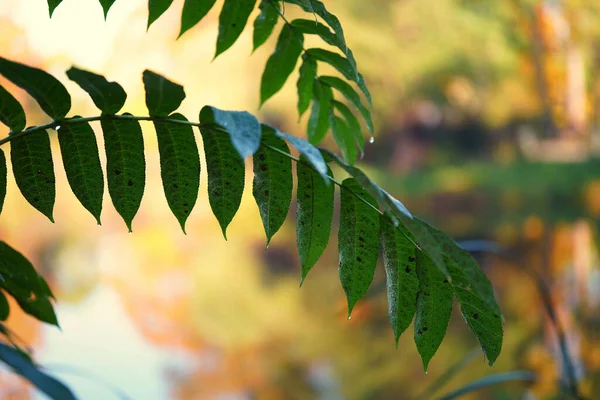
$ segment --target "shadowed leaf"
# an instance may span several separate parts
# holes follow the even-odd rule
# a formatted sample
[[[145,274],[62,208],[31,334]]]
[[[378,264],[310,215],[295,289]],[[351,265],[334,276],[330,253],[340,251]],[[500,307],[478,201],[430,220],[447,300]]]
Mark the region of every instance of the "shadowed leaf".
[[[75,82],[90,95],[94,103],[102,112],[102,114],[116,114],[124,105],[127,96],[123,88],[117,82],[110,82],[100,75],[73,67],[67,71],[67,75],[71,80]]]
[[[225,0],[219,19],[219,28],[216,49],[215,58],[232,46],[238,38],[244,29],[249,17],[253,10],[257,1],[258,0]]]
[[[335,110],[339,111],[344,119],[353,137],[361,152],[361,156],[364,152],[364,148],[365,144],[363,135],[362,134],[362,130],[357,118],[348,107],[344,104],[340,102],[333,100],[331,104]]]
[[[318,148],[317,148],[305,140],[301,138],[277,131],[277,135],[284,139],[298,150],[315,169],[323,178],[327,185],[331,184],[327,175],[328,168],[322,155]]]
[[[148,4],[149,12],[147,28],[149,28],[152,24],[154,22],[171,6],[173,0],[148,0]]]
[[[0,292],[0,321],[6,321],[10,313],[10,309],[8,301],[5,295],[1,290]]]
[[[357,151],[354,136],[347,124],[342,118],[334,115],[332,111],[330,113],[330,122],[333,136],[335,140],[342,152],[344,158],[351,166],[356,161]]]
[[[47,0],[48,4],[49,11],[49,15],[51,18],[57,6],[61,4],[63,0]]]
[[[308,109],[313,95],[313,88],[317,73],[317,64],[315,60],[304,53],[302,57],[303,62],[299,70],[299,77],[297,83],[298,98],[297,107],[300,118]]]
[[[276,26],[279,16],[279,1],[267,0],[261,0],[259,7],[261,11],[254,22],[253,43],[253,49],[255,50],[265,43],[272,33],[275,26]]]
[[[316,80],[313,87],[313,97],[311,113],[308,123],[308,131],[307,133],[309,142],[316,145],[322,141],[330,127],[330,120],[329,116],[333,94],[330,88]]]
[[[146,69],[143,74],[143,79],[146,96],[146,104],[150,116],[166,117],[178,108],[185,97],[185,93],[183,87],[171,81],[160,75]]]
[[[105,20],[106,20],[108,12],[116,0],[99,0],[100,3],[103,9],[104,15]]]
[[[193,27],[203,19],[208,13],[212,8],[216,2],[216,0],[185,0],[182,13],[181,20],[181,26],[179,36],[180,37],[188,30]]]
[[[357,108],[365,120],[367,128],[371,133],[374,133],[374,129],[370,110],[365,106],[363,104],[359,96],[352,87],[352,86],[345,81],[339,78],[331,76],[322,76],[318,78],[322,83],[339,91],[342,95],[348,99],[353,106]]]
[[[243,159],[255,153],[259,148],[261,136],[261,125],[255,117],[247,112],[221,110],[210,106],[204,106],[200,113],[200,120],[202,124],[213,124],[223,129],[229,136],[234,147]]]
[[[26,123],[26,118],[24,110],[18,101],[7,91],[0,85],[0,122],[9,127],[12,132],[18,132],[24,130]]]

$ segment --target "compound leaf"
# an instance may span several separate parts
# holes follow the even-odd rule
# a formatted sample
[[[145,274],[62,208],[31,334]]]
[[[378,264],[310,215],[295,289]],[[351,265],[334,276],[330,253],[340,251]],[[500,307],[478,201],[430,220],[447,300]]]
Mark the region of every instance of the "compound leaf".
[[[101,124],[103,132],[107,162],[106,166],[107,174],[108,190],[114,206],[125,222],[130,232],[132,231],[132,222],[140,206],[145,187],[145,176],[146,168],[144,154],[144,145],[141,127],[138,121],[132,120],[102,120]]]
[[[81,203],[96,219],[99,225],[104,191],[104,179],[101,167],[98,148],[94,131],[88,122],[82,123],[72,123],[64,124],[58,131],[58,138],[63,162],[69,184],[74,194]]]
[[[198,148],[194,136],[193,128],[188,125],[173,124],[162,121],[155,121],[154,125],[157,133],[161,170],[161,176],[166,199],[171,210],[179,222],[183,231],[185,232],[185,223],[197,200],[199,190],[200,174],[200,162]],[[168,118],[183,121],[188,121],[182,114],[173,114]]]
[[[33,134],[26,134],[12,139],[10,148],[11,162],[16,182],[19,189],[25,198],[31,205],[49,218],[53,222],[53,210],[56,194],[54,170],[49,137],[46,131]]]

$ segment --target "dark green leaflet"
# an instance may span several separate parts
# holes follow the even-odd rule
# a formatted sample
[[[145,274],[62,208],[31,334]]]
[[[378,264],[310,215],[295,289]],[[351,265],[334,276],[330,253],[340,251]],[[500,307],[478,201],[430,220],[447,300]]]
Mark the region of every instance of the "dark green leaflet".
[[[62,2],[62,0],[47,0],[48,4],[49,12],[49,16],[52,17],[53,13],[57,6],[61,4]]]
[[[313,165],[315,169],[322,177],[327,184],[330,184],[327,175],[328,168],[322,155],[318,149],[305,140],[301,138],[277,131],[277,135],[284,139],[293,146]]]
[[[297,107],[300,117],[308,110],[313,94],[313,88],[317,73],[317,61],[303,53],[302,59],[303,61],[299,71],[299,78],[297,82],[298,100]]]
[[[4,279],[0,284],[1,288],[6,291],[15,298],[22,309],[27,313],[45,322],[58,326],[56,316],[49,298],[53,297],[51,292],[43,278],[37,273],[30,262],[21,254],[9,246],[4,242],[0,241],[0,273]]]
[[[5,344],[0,344],[0,359],[9,366],[11,367],[11,370],[22,376],[36,386],[41,391],[53,399],[68,400],[77,400],[70,389],[61,382],[41,371],[33,362],[17,349]]]
[[[22,64],[10,61],[0,57],[0,74],[29,93],[38,103],[44,112],[49,115],[52,119],[57,120],[64,118],[71,108],[71,99],[69,94],[63,85],[55,78],[51,75],[39,69],[30,67]]]
[[[8,301],[5,295],[1,290],[0,293],[0,321],[5,321],[8,317],[10,312],[9,305]]]
[[[227,133],[204,126],[201,130],[206,158],[206,165],[208,177],[208,191],[211,208],[221,227],[223,234],[226,240],[226,229],[239,208],[244,188],[245,174],[245,166],[242,158],[232,144],[232,140]]]
[[[161,168],[161,177],[166,198],[171,210],[178,220],[185,233],[185,223],[197,200],[200,180],[200,162],[198,148],[194,136],[193,128],[191,126],[170,124],[165,122],[155,121],[154,125],[157,133]],[[188,121],[182,114],[173,114],[168,118],[184,121]]]
[[[313,87],[313,97],[311,113],[308,123],[308,138],[309,142],[316,145],[322,141],[330,127],[330,122],[329,113],[331,106],[331,102],[333,98],[333,94],[330,88],[322,84],[317,80],[316,80]]]
[[[298,180],[297,195],[297,212],[296,216],[297,244],[302,270],[301,284],[303,283],[307,275],[323,253],[329,241],[334,208],[334,185],[325,180],[307,164],[307,158],[301,155],[301,161],[297,163],[297,176]],[[327,166],[327,174],[333,178],[331,170]]]
[[[173,0],[149,0],[148,2],[149,14],[147,28],[149,28],[152,24],[154,22],[171,6]]]
[[[414,339],[419,353],[422,359],[425,372],[431,359],[436,352],[445,335],[452,312],[453,300],[453,293],[451,285],[446,278],[426,254],[418,250],[416,254],[417,264],[417,273],[419,281],[419,292],[417,298],[417,309],[414,327]]]
[[[356,143],[361,151],[361,156],[364,152],[364,148],[365,144],[360,124],[356,117],[348,107],[344,104],[340,102],[333,100],[331,104],[335,110],[339,111],[344,118],[347,124],[350,131],[355,139]]]
[[[288,25],[284,25],[278,39],[275,51],[270,57],[267,62],[261,80],[261,105],[281,89],[290,75],[294,70],[298,59],[303,50],[303,40],[301,34],[300,36]]]
[[[24,110],[18,101],[7,91],[0,85],[0,122],[9,127],[12,132],[22,131],[25,127],[26,123],[26,118]]]
[[[102,112],[102,114],[116,114],[124,105],[127,96],[123,88],[117,82],[110,82],[100,75],[73,67],[67,71],[67,76],[89,94],[95,104]]]
[[[108,190],[114,206],[125,222],[130,232],[132,231],[132,222],[139,208],[145,188],[145,172],[146,168],[144,154],[144,146],[141,128],[138,121],[131,120],[102,120],[101,125],[103,131],[107,162],[106,168],[107,172]]]
[[[49,137],[46,131],[33,134],[28,134],[15,138],[11,141],[10,152],[13,171],[17,185],[23,195],[30,204],[54,222],[52,215],[56,194],[54,168],[53,164]]]
[[[341,150],[345,160],[352,166],[356,160],[357,152],[353,134],[345,121],[331,112],[330,115],[330,123],[332,130],[333,137]]]
[[[379,235],[380,225],[376,202],[362,187],[354,178],[344,180],[341,189],[340,214],[340,220],[338,236],[338,245],[340,257],[339,266],[339,275],[348,303],[348,314],[349,317],[356,302],[365,295],[373,279],[376,265],[379,254]],[[357,198],[358,196],[376,208],[372,208]]]
[[[280,228],[286,219],[291,201],[293,185],[291,159],[266,147],[268,146],[289,154],[289,149],[284,140],[275,135],[275,130],[267,126],[263,126],[262,145],[253,157],[254,178],[253,183],[253,195],[257,203],[267,238],[266,246],[268,246],[272,237]]]
[[[323,24],[314,20],[304,19],[296,19],[291,21],[291,25],[298,31],[304,34],[311,34],[318,35],[326,43],[333,46],[337,46],[338,42],[337,38],[333,32],[329,28]]]
[[[394,332],[397,346],[399,338],[404,331],[409,327],[416,312],[416,302],[419,286],[416,268],[416,248],[407,238],[408,232],[401,232],[402,226],[394,227],[393,223],[386,216],[381,216],[381,241],[383,249],[383,256],[386,273],[386,281],[388,301],[388,316]]]
[[[149,116],[154,116],[165,117],[177,109],[185,98],[185,93],[182,86],[172,82],[164,77],[146,69],[143,74],[143,79],[146,96],[146,105],[149,111]]]
[[[373,134],[374,129],[370,110],[365,106],[363,104],[359,96],[349,84],[345,81],[339,78],[331,76],[322,76],[318,78],[322,83],[331,87],[337,90],[351,102],[353,106],[357,108],[365,120],[367,128]]]
[[[179,36],[180,37],[188,30],[194,26],[204,18],[212,8],[216,2],[216,0],[185,0],[182,13],[181,20],[181,27],[180,31]]]
[[[6,158],[4,153],[0,148],[0,213],[2,212],[7,190],[7,171]]]
[[[261,12],[254,22],[253,43],[253,49],[255,50],[263,44],[264,44],[271,34],[278,21],[279,15],[278,11],[280,7],[279,1],[267,0],[261,0],[259,7]]]
[[[116,0],[99,0],[100,3],[103,9],[105,20],[107,17],[108,12]]]
[[[104,179],[101,167],[98,148],[94,132],[89,123],[79,123],[75,124],[64,124],[58,131],[58,138],[63,162],[69,184],[74,194],[85,208],[96,218],[98,225],[101,224],[100,218],[104,189]]]
[[[222,129],[229,134],[232,144],[242,158],[243,159],[255,153],[259,148],[261,137],[261,125],[255,117],[247,112],[233,111],[225,111],[209,106],[204,106],[200,113],[200,122],[203,124],[214,124]]]
[[[307,50],[307,54],[312,57],[319,61],[325,62],[329,64],[339,71],[346,79],[353,80],[355,76],[352,67],[350,63],[346,58],[341,55],[337,53],[322,49],[318,48],[312,48]]]
[[[249,17],[253,10],[257,0],[225,0],[219,19],[219,29],[216,48],[215,58],[228,49],[234,44],[244,29]]]

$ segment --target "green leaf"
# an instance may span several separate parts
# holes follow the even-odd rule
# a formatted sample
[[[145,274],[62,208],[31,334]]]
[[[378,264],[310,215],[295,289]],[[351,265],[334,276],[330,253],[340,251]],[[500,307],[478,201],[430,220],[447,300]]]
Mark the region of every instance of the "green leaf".
[[[24,110],[18,101],[7,91],[0,85],[0,122],[9,127],[12,132],[18,132],[24,130],[26,123],[26,118]]]
[[[49,16],[52,17],[54,11],[62,2],[62,0],[47,0],[48,4],[49,12]]]
[[[301,161],[297,163],[297,176],[298,180],[297,193],[297,212],[296,216],[297,244],[302,270],[301,284],[303,283],[307,275],[321,256],[327,246],[329,240],[331,229],[334,207],[334,186],[324,179],[312,168],[306,164],[308,158],[301,156]],[[331,170],[326,166],[328,176],[333,177]]]
[[[9,304],[7,299],[4,293],[0,291],[0,320],[2,321],[6,321],[9,315],[10,311]]]
[[[354,140],[354,136],[350,129],[344,120],[330,112],[330,122],[332,129],[332,133],[335,140],[342,152],[344,158],[351,166],[356,161],[357,151]]]
[[[348,99],[353,106],[357,108],[365,120],[367,128],[373,134],[374,129],[370,110],[365,106],[363,104],[359,96],[349,84],[345,81],[339,78],[331,76],[322,76],[318,78],[322,83],[333,88],[337,90],[344,96]]]
[[[185,223],[188,217],[196,203],[198,195],[200,178],[200,162],[198,148],[194,136],[193,128],[188,125],[174,124],[156,120],[154,123],[157,134],[161,168],[161,176],[165,194],[169,207],[179,222],[185,234]],[[168,118],[183,121],[188,121],[182,114],[173,114]]]
[[[29,93],[38,103],[44,112],[49,115],[52,119],[57,120],[64,118],[71,108],[71,99],[69,94],[63,85],[55,78],[42,70],[11,61],[0,57],[0,72],[4,77]]]
[[[44,131],[33,134],[26,134],[12,139],[10,148],[11,162],[16,182],[21,192],[27,201],[35,208],[48,217],[50,221],[54,222],[52,214],[56,195],[54,170],[51,151],[50,142],[48,134]]]
[[[106,20],[108,12],[116,0],[99,0],[100,3],[103,9],[104,15],[105,20]]]
[[[279,16],[279,10],[280,6],[279,1],[267,0],[261,0],[259,7],[261,11],[259,15],[254,21],[253,44],[253,49],[255,50],[263,44],[265,43],[272,33],[277,23]]]
[[[331,104],[335,110],[339,111],[345,120],[345,121],[361,152],[361,155],[364,154],[364,148],[365,144],[363,135],[362,134],[362,130],[357,118],[348,107],[344,104],[335,100],[333,100]]]
[[[203,124],[214,124],[229,134],[232,144],[242,158],[243,159],[255,153],[259,148],[261,136],[261,125],[255,117],[247,112],[221,110],[210,106],[204,106],[200,113],[200,122]]]
[[[171,6],[173,0],[149,0],[148,3],[149,11],[149,15],[148,20],[147,29]]]
[[[281,227],[287,216],[292,195],[293,184],[291,159],[273,150],[274,148],[287,154],[290,152],[286,142],[275,134],[275,130],[268,126],[263,126],[262,144],[253,157],[254,178],[253,183],[253,195],[257,203],[267,238],[266,245],[268,246],[272,237]]]
[[[211,208],[221,227],[225,240],[227,227],[239,209],[244,188],[245,174],[244,160],[233,146],[231,137],[225,132],[206,126],[200,128],[204,144],[204,151],[206,158],[206,165],[208,177],[208,191]]]
[[[194,26],[202,20],[208,13],[212,8],[216,2],[216,0],[185,0],[182,13],[181,20],[181,27],[180,31],[179,36],[180,37],[188,30]]]
[[[145,70],[143,74],[143,79],[146,95],[146,105],[149,111],[149,116],[166,117],[177,109],[185,98],[185,93],[182,86],[172,82],[164,77],[149,70]]]
[[[338,236],[338,246],[340,255],[339,268],[339,275],[348,303],[348,316],[350,316],[353,308],[356,303],[367,291],[373,279],[379,252],[379,235],[380,225],[376,202],[362,187],[354,178],[344,180],[341,189],[340,214],[340,220]],[[375,208],[370,207],[365,201],[370,204]]]
[[[12,369],[15,373],[19,374],[52,399],[59,400],[77,400],[70,389],[61,382],[51,376],[44,373],[24,355],[18,350],[5,344],[0,343],[0,359]]]
[[[15,298],[22,309],[27,313],[44,322],[58,326],[58,323],[52,305],[49,300],[52,294],[45,281],[37,272],[29,261],[20,253],[12,248],[4,242],[0,241],[0,273],[3,278],[0,286]]]
[[[327,165],[320,151],[314,146],[305,140],[301,138],[277,131],[277,135],[284,139],[298,150],[322,177],[325,182],[329,185],[331,181],[327,178],[328,170]]]
[[[291,21],[291,25],[295,28],[295,30],[303,34],[311,34],[318,35],[326,43],[332,46],[338,46],[338,39],[334,33],[325,25],[321,23],[314,20],[304,19],[296,19]]]
[[[132,232],[132,222],[139,208],[143,196],[145,185],[145,172],[146,168],[144,154],[144,147],[142,131],[138,121],[132,120],[102,120],[101,124],[104,135],[104,141],[107,161],[106,165],[108,188],[111,199],[116,210],[122,217],[128,228],[129,232]]]
[[[364,95],[368,101],[371,108],[373,107],[372,98],[369,90],[362,74],[358,73],[358,75],[357,73],[358,79],[355,80],[357,84],[357,85]]]
[[[127,96],[123,88],[117,82],[110,82],[100,75],[73,67],[67,71],[67,75],[71,80],[75,82],[90,95],[95,105],[101,110],[102,114],[116,114],[124,105]]]
[[[99,157],[99,152],[94,132],[89,123],[66,123],[58,131],[58,138],[63,162],[69,184],[74,194],[81,203],[96,219],[99,226],[104,190],[104,180]]]
[[[330,127],[330,120],[329,116],[333,94],[329,87],[321,84],[318,80],[316,80],[313,89],[313,97],[311,113],[308,123],[308,138],[309,142],[316,145],[322,141]]]
[[[7,169],[6,158],[4,153],[0,148],[0,214],[2,211],[7,191]]]
[[[299,78],[297,82],[298,98],[297,109],[300,117],[308,110],[313,94],[313,88],[317,73],[317,61],[303,53],[302,59],[303,61],[299,71]]]
[[[249,17],[255,6],[257,0],[225,0],[219,19],[219,29],[217,41],[215,58],[232,46],[238,38],[244,29]]]
[[[402,232],[386,216],[381,216],[380,220],[381,230],[381,241],[383,249],[383,256],[386,275],[386,281],[388,301],[388,316],[393,329],[397,347],[399,338],[404,331],[409,327],[416,312],[416,301],[419,288],[416,266],[416,248],[407,238],[408,232]]]
[[[294,70],[298,59],[303,50],[303,38],[296,33],[287,23],[283,27],[278,39],[275,51],[269,58],[266,64],[261,81],[261,105],[281,89],[290,75]]]
[[[436,352],[445,335],[451,315],[453,302],[453,293],[451,285],[446,278],[427,255],[420,251],[416,251],[417,273],[419,281],[419,292],[417,298],[417,309],[414,327],[414,339],[419,353],[422,359],[425,372],[431,359]]]
[[[343,56],[337,53],[322,49],[318,48],[312,48],[307,50],[307,54],[312,57],[319,61],[326,62],[332,66],[342,74],[345,78],[350,80],[354,80],[354,72],[352,67],[349,61]]]

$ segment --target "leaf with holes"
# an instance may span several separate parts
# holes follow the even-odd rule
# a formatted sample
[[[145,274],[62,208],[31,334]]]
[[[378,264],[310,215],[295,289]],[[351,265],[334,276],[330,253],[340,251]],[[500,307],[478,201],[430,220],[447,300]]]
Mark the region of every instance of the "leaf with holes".
[[[314,85],[313,90],[313,97],[311,113],[308,123],[308,138],[309,142],[316,145],[322,141],[330,127],[330,120],[329,116],[333,94],[331,90],[328,86],[322,84],[317,80]]]
[[[261,81],[261,105],[281,89],[290,75],[294,70],[298,59],[303,50],[303,38],[287,24],[283,27],[279,36],[275,51],[269,58],[266,64]]]
[[[56,194],[54,168],[53,164],[49,136],[45,131],[13,138],[10,148],[11,162],[16,182],[19,189],[25,198],[31,205],[49,218],[53,222],[53,210]]]
[[[7,191],[7,169],[6,158],[4,153],[0,148],[0,214],[2,211]]]
[[[57,6],[61,4],[63,0],[47,0],[48,4],[49,11],[49,15],[51,18]]]
[[[208,191],[211,208],[221,227],[225,239],[227,239],[226,232],[227,227],[239,209],[244,188],[245,174],[245,165],[237,150],[233,146],[231,137],[225,132],[209,127],[201,127],[201,133],[203,138],[208,178]]]
[[[279,10],[280,6],[278,0],[276,3],[272,0],[262,0],[259,5],[260,13],[254,21],[253,42],[253,49],[255,50],[265,43],[272,33],[277,23],[279,16]]]
[[[280,228],[286,219],[291,201],[293,184],[291,158],[273,150],[273,148],[289,155],[289,149],[284,140],[275,135],[275,129],[263,125],[263,133],[259,150],[253,155],[253,168],[254,172],[253,189],[253,195],[257,203],[267,238],[266,245],[268,246],[272,237]]]
[[[116,0],[99,0],[100,3],[103,9],[104,15],[105,20],[106,20],[108,12]]]
[[[247,112],[221,110],[217,108],[209,106],[204,106],[200,113],[200,122],[203,124],[214,124],[229,134],[232,144],[239,154],[243,159],[255,153],[259,148],[261,137],[261,126],[257,119],[251,114]]]
[[[100,220],[104,190],[104,179],[101,167],[98,148],[94,132],[89,123],[64,124],[58,131],[58,138],[63,162],[69,184],[74,194],[84,207],[96,218],[98,225],[102,224]]]
[[[225,0],[219,19],[219,26],[215,57],[215,58],[232,46],[238,38],[244,29],[257,1],[258,0]]]
[[[55,78],[51,75],[39,69],[31,67],[5,59],[0,56],[0,74],[13,83],[28,92],[38,103],[44,112],[49,115],[52,119],[57,120],[64,118],[71,108],[71,99],[69,94],[63,85]]]
[[[107,174],[108,190],[114,206],[125,222],[130,233],[132,231],[132,222],[140,206],[145,187],[145,175],[146,167],[144,155],[144,143],[141,128],[138,121],[133,120],[102,120],[101,124],[103,132],[107,162],[106,166]]]
[[[414,339],[419,353],[422,359],[425,372],[427,372],[428,364],[440,345],[445,335],[452,312],[453,298],[452,287],[446,278],[428,256],[418,250],[416,254],[417,264],[417,274],[419,281],[419,290],[417,298],[417,309],[414,327]]]
[[[73,67],[67,71],[67,76],[89,94],[95,104],[102,112],[102,114],[116,114],[124,105],[127,96],[124,90],[118,83],[106,81],[106,78],[100,75]]]
[[[356,161],[357,151],[355,143],[354,136],[349,127],[343,119],[330,112],[330,122],[333,136],[335,140],[342,152],[344,158],[351,166]]]
[[[163,186],[168,205],[180,224],[185,234],[185,223],[197,201],[200,177],[200,162],[198,148],[194,136],[193,128],[188,125],[173,124],[161,121],[155,121],[154,125],[157,133]],[[173,114],[168,118],[183,121],[188,121],[182,114]]]
[[[297,212],[296,216],[297,244],[302,270],[301,284],[303,283],[307,275],[321,256],[327,246],[330,236],[334,206],[334,186],[329,181],[325,181],[313,168],[306,164],[307,158],[301,155],[301,160],[297,164],[297,176],[298,180],[297,193]],[[333,177],[331,170],[327,166],[327,175]]]
[[[386,274],[386,280],[388,303],[388,316],[393,329],[397,347],[399,338],[404,331],[409,327],[416,312],[416,302],[419,286],[416,268],[416,248],[407,238],[408,233],[402,225],[395,227],[388,217],[381,216],[381,241],[383,249],[383,257]]]
[[[371,113],[367,107],[363,105],[359,95],[354,90],[347,82],[339,78],[331,76],[321,76],[319,78],[320,82],[339,91],[342,95],[348,99],[353,106],[357,108],[365,120],[367,128],[373,134],[374,130]]]
[[[338,245],[340,257],[339,266],[339,275],[348,303],[348,315],[349,317],[356,302],[364,296],[372,282],[379,253],[379,235],[380,225],[376,202],[362,187],[355,179],[349,178],[343,181],[341,189],[340,212],[340,222],[338,236]]]
[[[149,0],[148,3],[149,13],[148,20],[147,29],[171,6],[173,0]]]
[[[284,139],[298,150],[322,177],[326,184],[331,183],[327,177],[328,168],[320,151],[314,146],[305,140],[301,138],[277,131],[276,134],[280,137]]]
[[[181,20],[181,26],[179,36],[180,37],[188,30],[192,28],[204,18],[212,8],[216,2],[216,0],[185,0],[182,13]]]
[[[143,74],[143,79],[146,96],[146,105],[149,111],[149,116],[166,117],[177,109],[185,98],[185,93],[183,87],[171,81],[160,75],[146,69]]]
[[[45,281],[37,272],[29,261],[20,253],[8,245],[4,242],[0,241],[0,273],[4,279],[0,283],[0,287],[14,297],[23,311],[39,319],[44,322],[58,326],[58,323],[51,303],[49,299],[53,296]]]
[[[18,101],[7,91],[0,85],[0,122],[9,127],[12,132],[18,132],[24,130],[26,123],[26,118],[24,110]]]
[[[341,114],[345,121],[351,134],[359,148],[361,152],[361,155],[364,154],[364,149],[365,143],[360,124],[356,117],[348,107],[344,104],[335,100],[333,100],[331,104],[335,110],[337,110]]]
[[[303,62],[299,70],[299,77],[297,83],[298,98],[297,107],[300,117],[308,110],[313,94],[313,88],[317,73],[317,65],[314,59],[304,54],[302,57]]]

